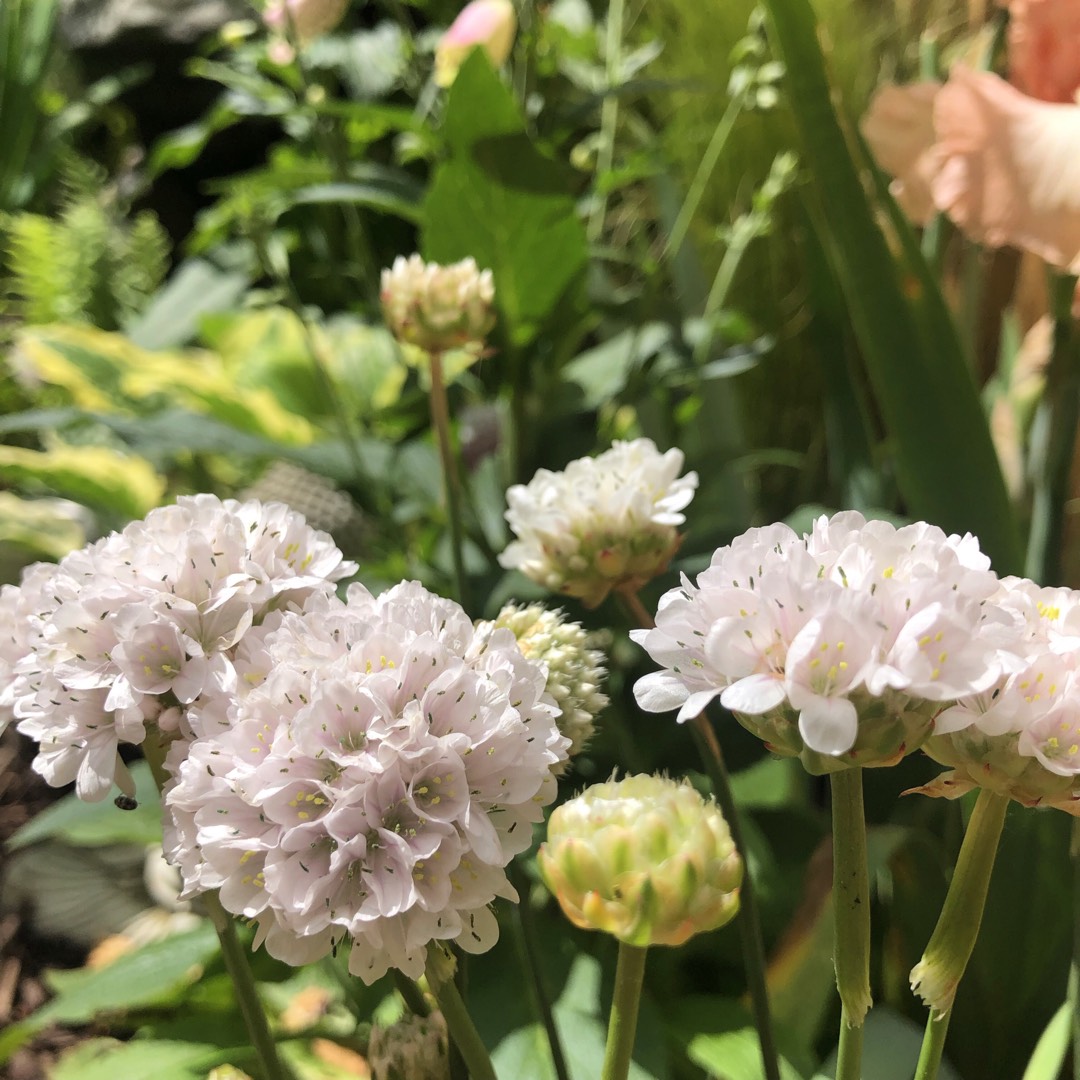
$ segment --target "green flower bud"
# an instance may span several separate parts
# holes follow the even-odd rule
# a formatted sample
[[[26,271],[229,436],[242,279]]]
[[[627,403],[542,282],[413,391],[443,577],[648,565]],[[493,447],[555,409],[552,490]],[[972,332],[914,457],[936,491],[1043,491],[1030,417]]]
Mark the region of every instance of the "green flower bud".
[[[546,689],[563,712],[557,721],[560,732],[572,741],[567,754],[572,758],[582,751],[593,733],[595,717],[605,708],[609,699],[598,687],[606,675],[603,652],[589,648],[589,636],[580,624],[565,620],[562,611],[549,611],[539,604],[520,607],[510,603],[502,609],[494,622],[482,624],[482,629],[508,628],[515,636],[521,651],[528,659],[545,663],[548,670]]]
[[[214,1068],[207,1075],[206,1080],[252,1080],[252,1078],[245,1072],[234,1066],[225,1064]]]
[[[396,1023],[387,1027],[373,1026],[369,1042],[368,1059],[372,1072],[372,1080],[450,1080],[447,1029],[441,1012],[433,1012],[427,1017],[409,1015]]]
[[[706,801],[687,783],[646,774],[592,786],[554,811],[549,821],[547,840],[537,855],[540,872],[570,921],[581,928],[601,930],[632,946],[681,945],[695,934],[721,927],[737,913],[743,866],[724,817],[712,801]]]

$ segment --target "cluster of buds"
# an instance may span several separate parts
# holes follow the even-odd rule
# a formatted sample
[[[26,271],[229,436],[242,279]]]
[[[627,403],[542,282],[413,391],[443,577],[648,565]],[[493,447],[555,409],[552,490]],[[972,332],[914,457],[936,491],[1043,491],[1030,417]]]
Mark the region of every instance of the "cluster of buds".
[[[425,262],[419,254],[406,258],[397,256],[392,267],[382,271],[380,296],[386,324],[399,342],[421,348],[430,353],[440,353],[455,349],[479,350],[494,324],[494,285],[491,270],[480,271],[474,259],[470,258],[448,266]]]
[[[515,636],[520,650],[526,658],[547,665],[547,690],[562,712],[557,721],[560,732],[569,739],[568,756],[572,758],[582,751],[593,733],[595,717],[606,707],[609,699],[599,687],[606,673],[603,652],[589,648],[589,636],[580,624],[566,620],[561,612],[548,610],[538,604],[523,606],[509,604],[504,607],[493,622],[481,624],[477,629],[486,632],[499,628],[509,629]]]
[[[682,945],[693,935],[723,926],[737,914],[744,867],[721,811],[686,783],[655,776],[635,775],[621,781],[598,784],[554,810],[549,821],[547,840],[538,853],[539,870],[569,920],[580,928],[601,930],[632,946]]]
[[[500,67],[508,58],[512,49],[517,27],[516,15],[511,0],[472,0],[459,14],[440,40],[436,49],[435,83],[444,89],[453,83],[461,66],[474,48],[483,48],[495,68]]]
[[[499,557],[500,562],[553,591],[579,598],[589,609],[597,606],[613,591],[635,592],[665,569],[682,542],[678,527],[686,520],[681,512],[692,499],[698,482],[696,472],[679,477],[685,459],[677,448],[661,453],[650,439],[643,438],[617,443],[596,457],[574,460],[561,473],[540,469],[528,485],[516,485],[508,489],[506,519],[516,538]]]

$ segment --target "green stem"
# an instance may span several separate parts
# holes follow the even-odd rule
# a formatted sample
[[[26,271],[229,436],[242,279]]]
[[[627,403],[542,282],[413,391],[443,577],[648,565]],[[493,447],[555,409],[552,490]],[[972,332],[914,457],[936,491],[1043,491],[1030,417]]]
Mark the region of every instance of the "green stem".
[[[843,1008],[840,1043],[844,1047],[846,1028],[861,1027],[872,1002],[869,981],[870,939],[870,897],[861,767],[852,767],[831,774],[834,867],[833,874],[833,897],[835,921],[834,963],[838,988]],[[850,1056],[850,1071],[837,1073],[836,1080],[859,1080],[859,1046],[855,1045]]]
[[[942,1059],[951,1013],[951,1011],[939,1017],[932,1015],[928,1018],[916,1071],[915,1080],[933,1080],[936,1076]]]
[[[226,970],[232,983],[236,999],[265,1080],[292,1080],[292,1075],[279,1057],[276,1044],[260,1001],[246,951],[237,937],[233,917],[222,907],[217,890],[210,890],[199,895],[217,933]],[[168,776],[164,763],[168,745],[156,728],[149,729],[143,744],[143,751],[159,790],[163,789]]]
[[[419,1017],[428,1017],[431,1011],[427,1001],[422,991],[416,983],[402,972],[395,968],[391,973],[395,986],[409,1011]]]
[[[1073,818],[1070,852],[1073,875],[1073,934],[1072,959],[1068,989],[1071,1012],[1073,1080],[1080,1080],[1080,819]]]
[[[931,1009],[931,1022],[949,1011],[975,944],[981,922],[991,875],[1008,805],[1007,797],[982,788],[970,818],[947,895],[935,929],[920,961],[911,972],[911,986]],[[932,1080],[934,1072],[928,1072],[924,1080]]]
[[[864,1028],[861,1024],[853,1026],[846,1011],[842,1009],[835,1080],[861,1080],[862,1075],[861,1068]]]
[[[430,379],[431,383],[429,400],[432,425],[436,434],[443,474],[450,528],[452,556],[458,603],[467,610],[469,605],[468,586],[464,564],[460,480],[451,436],[448,398],[444,378],[441,352],[430,353]]]
[[[671,228],[664,247],[664,254],[669,255],[678,253],[686,237],[691,221],[699,206],[705,190],[742,108],[743,99],[739,94],[730,98],[727,106],[715,129],[699,165],[685,199]]]
[[[569,1075],[549,996],[540,967],[541,946],[529,901],[529,881],[517,860],[512,860],[507,868],[509,880],[519,895],[518,904],[514,906],[516,930],[524,967],[531,987],[535,1004],[545,1031],[557,1080],[569,1080]]]
[[[740,892],[740,912],[737,920],[744,965],[766,1080],[780,1080],[779,1060],[768,994],[767,965],[759,910],[753,878],[747,867]],[[696,744],[716,800],[729,827],[734,844],[746,863],[746,850],[738,808],[735,801],[722,749],[707,715],[701,712],[690,724],[690,730]],[[650,629],[656,624],[636,592],[626,591],[619,594],[634,619],[644,628]]]
[[[1031,519],[1025,575],[1042,584],[1056,584],[1062,578],[1062,546],[1068,486],[1080,412],[1080,335],[1075,333],[1071,310],[1077,279],[1071,275],[1050,273],[1050,304],[1053,321],[1053,344],[1043,396],[1036,415],[1035,427],[1042,432],[1041,446],[1032,452],[1034,481]]]
[[[600,1080],[626,1080],[631,1062],[647,952],[646,948],[620,942],[615,980],[615,986],[604,1058]]]
[[[616,85],[620,76],[623,29],[625,10],[625,0],[609,0],[606,42],[606,91],[601,111],[600,139],[597,162],[596,179],[597,186],[603,183],[612,170],[614,158],[614,148],[618,118],[618,97],[616,93]],[[596,243],[601,236],[607,211],[607,194],[597,190],[587,229],[587,238],[590,243]]]
[[[471,1080],[498,1080],[486,1048],[468,1012],[453,978],[441,980],[433,973],[432,966],[428,964],[428,982],[446,1022],[450,1038],[466,1063]]]

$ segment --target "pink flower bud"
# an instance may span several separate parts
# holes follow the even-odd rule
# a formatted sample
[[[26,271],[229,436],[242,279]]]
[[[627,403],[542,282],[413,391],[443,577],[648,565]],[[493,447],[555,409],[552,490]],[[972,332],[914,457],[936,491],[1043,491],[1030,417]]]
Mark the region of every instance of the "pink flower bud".
[[[474,47],[483,47],[494,67],[500,67],[510,55],[517,27],[515,12],[511,0],[472,0],[462,10],[440,40],[436,50],[435,82],[442,87],[449,87],[456,77],[461,65]]]
[[[263,14],[263,20],[267,27],[284,38],[295,37],[300,44],[304,44],[334,29],[341,21],[348,6],[348,0],[270,0]]]

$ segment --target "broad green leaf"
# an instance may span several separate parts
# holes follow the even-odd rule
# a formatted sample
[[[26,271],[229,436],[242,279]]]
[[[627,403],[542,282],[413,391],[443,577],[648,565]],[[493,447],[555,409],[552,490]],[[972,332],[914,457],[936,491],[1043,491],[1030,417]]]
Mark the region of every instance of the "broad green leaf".
[[[716,1080],[764,1080],[765,1075],[757,1031],[753,1026],[747,1025],[727,1032],[695,1036],[687,1047],[690,1060],[708,1072],[710,1077]],[[781,1056],[779,1064],[781,1080],[804,1080],[801,1073],[786,1059]]]
[[[62,496],[130,518],[140,518],[162,501],[165,491],[165,481],[146,460],[121,453],[105,446],[76,446],[58,445],[51,449],[40,451],[11,446],[0,446],[0,478],[10,484],[21,486],[39,484]]]
[[[778,808],[802,802],[805,791],[805,773],[795,758],[765,757],[753,765],[731,776],[732,792],[736,803],[742,811],[755,808]]]
[[[196,929],[155,943],[121,957],[105,968],[52,973],[49,980],[57,996],[22,1022],[0,1033],[0,1063],[36,1032],[54,1023],[85,1024],[100,1012],[126,1010],[169,1001],[198,978],[204,966],[218,951],[217,937],[211,925],[205,923]]]
[[[64,1055],[50,1073],[51,1080],[179,1080],[204,1080],[209,1070],[221,1064],[243,1061],[251,1056],[251,1049],[240,1043],[231,1049],[209,1044],[138,1039],[127,1042],[101,1038],[77,1045],[75,1049]]]
[[[1000,573],[1019,573],[1022,565],[1019,536],[973,380],[954,335],[942,334],[934,341],[923,331],[932,324],[916,314],[903,289],[925,289],[930,279],[908,272],[904,281],[877,222],[851,154],[855,141],[846,139],[834,108],[814,13],[808,0],[765,0],[773,36],[786,69],[786,95],[801,135],[803,158],[814,181],[813,191],[819,203],[818,227],[836,270],[871,382],[895,453],[899,488],[912,515],[933,521],[950,531],[976,533]]]
[[[587,256],[584,228],[577,215],[571,178],[559,164],[542,154],[530,140],[511,92],[494,72],[484,51],[478,49],[465,61],[450,91],[444,127],[452,155],[437,171],[423,207],[423,249],[427,258],[446,263],[473,256],[481,268],[492,269],[496,288],[496,303],[514,344],[527,344],[570,289],[580,284]]]
[[[211,313],[235,308],[249,283],[249,274],[236,270],[221,270],[205,259],[193,258],[181,264],[139,317],[138,321],[126,328],[133,343],[147,349],[175,348],[189,343],[197,336],[201,319]]]
[[[144,845],[161,842],[161,805],[156,785],[146,762],[138,762],[130,768],[136,787],[138,806],[134,810],[121,811],[110,800],[89,804],[71,793],[53,804],[15,832],[6,842],[11,851],[47,839],[58,839],[75,846],[98,846],[121,843]]]
[[[24,499],[11,492],[0,492],[0,545],[17,545],[32,553],[35,558],[44,558],[56,561],[71,551],[84,545],[86,538],[84,523],[70,512],[71,504],[52,499]]]
[[[1041,1035],[1021,1080],[1056,1080],[1059,1076],[1072,1040],[1073,1005],[1069,1002],[1064,1002],[1053,1016]]]

